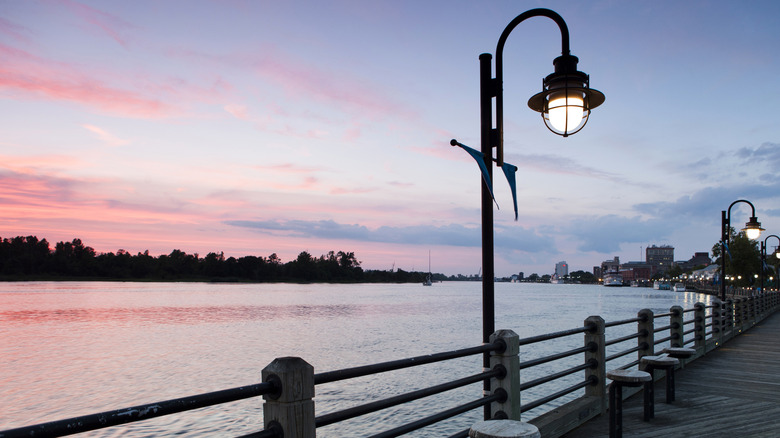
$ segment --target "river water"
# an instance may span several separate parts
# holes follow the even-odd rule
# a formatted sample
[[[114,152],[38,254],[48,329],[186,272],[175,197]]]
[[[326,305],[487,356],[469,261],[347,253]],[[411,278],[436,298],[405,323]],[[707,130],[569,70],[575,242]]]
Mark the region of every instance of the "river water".
[[[0,430],[182,397],[261,382],[260,371],[276,357],[300,356],[314,366],[315,373],[475,346],[481,343],[481,283],[472,282],[446,282],[427,287],[415,284],[374,284],[338,285],[93,282],[0,282]],[[710,304],[706,295],[637,288],[609,288],[587,285],[496,283],[496,327],[513,329],[521,338],[579,327],[589,315],[599,315],[608,321],[632,318],[642,307],[665,313],[675,304],[689,309],[698,301]],[[481,369],[481,356],[348,381],[318,386],[315,402],[318,415],[478,373]],[[206,436],[238,436],[262,429],[262,398],[255,398],[84,434],[97,437]],[[318,429],[318,437],[360,437],[388,429],[481,397],[480,384],[436,397]],[[467,428],[482,416],[481,409],[408,436],[446,436]]]

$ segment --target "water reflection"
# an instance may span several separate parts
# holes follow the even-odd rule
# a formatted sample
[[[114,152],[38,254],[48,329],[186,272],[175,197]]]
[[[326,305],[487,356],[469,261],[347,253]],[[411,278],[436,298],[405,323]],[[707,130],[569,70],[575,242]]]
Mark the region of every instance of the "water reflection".
[[[0,430],[20,426],[260,382],[260,370],[278,356],[300,356],[321,372],[474,346],[481,342],[481,292],[479,283],[443,283],[427,289],[416,285],[232,285],[175,283],[5,283],[0,293]],[[589,315],[601,315],[608,321],[631,318],[643,307],[662,314],[675,304],[689,309],[697,301],[709,302],[707,296],[632,288],[613,290],[597,286],[496,284],[496,328],[510,328],[523,337],[579,327]],[[477,373],[482,369],[480,356],[317,387],[318,415]],[[100,437],[135,437],[180,434],[186,436],[242,435],[262,428],[262,399],[253,399],[91,433]],[[479,384],[319,430],[318,436],[365,436],[481,397]],[[411,436],[447,436],[462,430],[481,417],[476,411]],[[581,336],[563,338],[559,344],[520,350],[522,361],[581,346]],[[571,365],[525,370],[520,379],[526,382]],[[528,390],[522,397],[527,402],[554,391],[547,386]]]

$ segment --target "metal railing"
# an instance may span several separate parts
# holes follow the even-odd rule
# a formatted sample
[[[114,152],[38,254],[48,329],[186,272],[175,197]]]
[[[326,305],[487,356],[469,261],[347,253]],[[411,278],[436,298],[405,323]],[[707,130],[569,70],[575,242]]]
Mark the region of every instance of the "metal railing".
[[[316,429],[348,421],[361,416],[490,380],[491,391],[479,397],[373,435],[372,438],[387,438],[403,435],[489,405],[492,418],[520,419],[520,415],[536,409],[543,411],[529,421],[546,437],[557,437],[606,411],[606,372],[611,369],[636,367],[643,356],[655,354],[667,347],[690,347],[696,350],[693,360],[720,346],[724,342],[746,330],[776,310],[780,304],[780,293],[768,292],[721,302],[713,299],[711,306],[696,302],[693,308],[672,307],[669,312],[656,314],[647,309],[640,310],[635,318],[608,322],[597,316],[587,318],[582,327],[522,339],[510,330],[498,330],[486,344],[468,348],[315,374],[313,367],[300,358],[278,358],[263,369],[263,383],[3,431],[0,438],[65,436],[254,397],[263,396],[264,429],[243,436],[248,437],[316,436]],[[313,401],[316,386],[490,353],[490,368],[418,390],[316,416]],[[572,345],[578,334],[584,338],[580,346],[547,355],[519,360],[534,351],[551,351],[542,344],[554,342]],[[522,404],[520,394],[537,398]],[[467,429],[450,437],[468,437]],[[555,385],[552,391],[541,390],[547,384]],[[531,377],[521,381],[521,375]]]

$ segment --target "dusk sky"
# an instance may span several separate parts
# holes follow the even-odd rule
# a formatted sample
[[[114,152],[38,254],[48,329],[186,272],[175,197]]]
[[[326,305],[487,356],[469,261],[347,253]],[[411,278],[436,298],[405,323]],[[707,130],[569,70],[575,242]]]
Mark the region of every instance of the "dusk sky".
[[[721,214],[736,199],[751,200],[767,234],[780,234],[780,79],[780,2],[774,1],[220,1],[0,1],[0,238],[33,235],[55,242],[79,238],[99,252],[167,254],[176,249],[201,255],[222,251],[229,257],[278,255],[286,263],[305,250],[317,257],[330,251],[354,251],[365,269],[427,270],[430,250],[433,272],[477,274],[481,266],[480,171],[471,156],[448,143],[452,138],[479,150],[479,53],[495,53],[498,36],[514,17],[530,8],[547,7],[559,13],[569,25],[572,53],[607,101],[593,112],[584,130],[565,139],[552,134],[526,103],[539,90],[561,48],[560,33],[554,21],[541,16],[522,22],[509,37],[504,52],[505,161],[517,165],[519,220],[515,222],[509,185],[495,169],[496,275],[551,274],[557,261],[568,261],[571,270],[590,270],[604,260],[639,261],[648,245],[673,245],[676,260],[688,260],[696,251],[709,251],[719,238]],[[738,203],[732,210],[732,225],[740,229],[748,219],[750,207]]]

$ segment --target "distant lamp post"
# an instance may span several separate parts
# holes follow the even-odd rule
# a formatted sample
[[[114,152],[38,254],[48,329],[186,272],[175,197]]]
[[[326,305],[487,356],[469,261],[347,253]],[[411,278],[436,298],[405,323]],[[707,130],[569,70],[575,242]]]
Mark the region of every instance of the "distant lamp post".
[[[764,292],[764,281],[766,261],[767,256],[766,249],[766,244],[769,239],[773,237],[777,239],[780,245],[780,237],[773,234],[766,237],[761,243],[761,263],[760,267],[761,279],[761,291]],[[780,253],[776,248],[774,253],[777,258],[780,259]],[[770,277],[770,282],[772,281],[772,277]]]
[[[564,137],[577,132],[585,125],[592,109],[602,104],[605,99],[604,94],[589,87],[589,76],[577,70],[578,58],[570,54],[568,27],[560,15],[548,9],[539,8],[526,11],[513,19],[503,31],[497,43],[495,64],[496,76],[492,77],[492,55],[488,53],[480,54],[480,107],[481,127],[480,132],[481,150],[487,170],[487,181],[492,180],[492,161],[499,167],[504,166],[503,140],[503,49],[508,36],[517,25],[531,17],[542,16],[552,19],[560,28],[562,43],[561,56],[553,59],[554,72],[543,79],[543,90],[529,99],[528,105],[531,109],[540,113],[546,126],[553,132]],[[483,342],[489,342],[489,337],[495,330],[494,275],[494,242],[493,197],[486,181],[482,184],[481,199],[482,225],[483,320]],[[485,406],[485,420],[490,418],[490,407]],[[493,128],[493,97],[495,101],[495,128]],[[485,367],[489,367],[489,356],[485,354]],[[457,144],[457,140],[452,139],[451,144]],[[493,159],[493,148],[497,151]],[[485,388],[489,391],[489,381]]]
[[[750,219],[742,230],[750,240],[756,240],[764,229],[763,229],[755,214],[755,207],[750,201],[744,200],[737,200],[730,204],[727,210],[722,211],[722,225],[721,248],[721,278],[725,278],[726,268],[726,261],[728,250],[728,245],[730,237],[730,216],[731,208],[736,204],[741,202],[750,205],[752,213]],[[725,282],[723,279],[720,283],[721,300],[726,301],[726,287]]]

